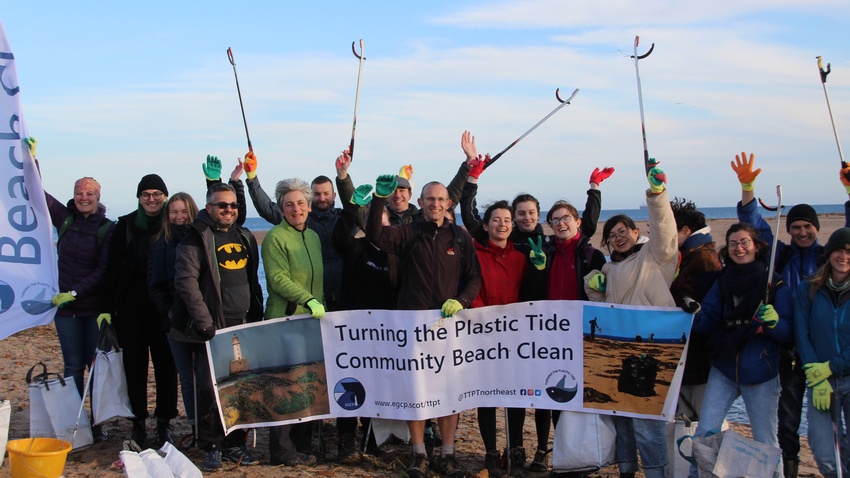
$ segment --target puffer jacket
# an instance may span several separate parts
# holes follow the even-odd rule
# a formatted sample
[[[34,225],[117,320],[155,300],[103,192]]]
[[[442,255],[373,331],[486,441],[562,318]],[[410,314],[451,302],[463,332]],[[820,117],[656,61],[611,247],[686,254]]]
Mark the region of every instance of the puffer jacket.
[[[284,220],[268,232],[263,242],[262,255],[267,284],[268,298],[265,314],[266,318],[270,319],[311,312],[305,304],[312,299],[324,304],[324,290],[322,248],[319,236],[310,228],[299,231]]]
[[[676,224],[669,201],[667,189],[658,194],[651,194],[648,190],[646,198],[649,220],[650,240],[636,252],[619,262],[608,262],[600,269],[606,278],[606,289],[603,293],[590,288],[587,281],[600,271],[594,270],[584,276],[585,291],[590,301],[630,305],[661,306],[675,307],[675,302],[670,292],[670,287],[675,275],[678,258],[678,244]]]
[[[794,311],[794,328],[797,350],[804,364],[824,362],[828,362],[833,375],[840,377],[850,374],[850,289],[841,292],[835,300],[829,296],[833,293],[824,286],[818,289],[812,298],[809,291],[811,285],[807,280],[798,285],[795,296]]]
[[[728,330],[726,320],[734,318],[732,296],[724,298],[721,283],[724,271],[709,291],[702,303],[701,311],[694,318],[693,331],[708,335],[712,341],[713,356],[711,364],[729,379],[741,385],[752,385],[762,383],[777,376],[778,370],[780,346],[791,341],[793,337],[793,317],[792,294],[790,288],[784,285],[777,274],[774,279],[776,286],[772,303],[779,317],[777,325],[772,329],[761,327],[761,332],[754,335],[737,351],[724,347],[718,346],[718,338]],[[764,294],[764,288],[758,290],[738,291],[747,294]],[[759,324],[752,324],[754,328]]]
[[[75,300],[58,309],[56,314],[65,317],[84,317],[95,316],[102,312],[104,305],[103,285],[108,259],[108,246],[114,231],[114,223],[108,230],[102,241],[98,241],[98,231],[106,219],[106,208],[100,204],[96,212],[86,217],[78,212],[72,198],[65,206],[50,194],[45,193],[52,224],[59,230],[68,216],[74,216],[73,222],[57,243],[59,287],[61,292],[75,291],[77,295]]]

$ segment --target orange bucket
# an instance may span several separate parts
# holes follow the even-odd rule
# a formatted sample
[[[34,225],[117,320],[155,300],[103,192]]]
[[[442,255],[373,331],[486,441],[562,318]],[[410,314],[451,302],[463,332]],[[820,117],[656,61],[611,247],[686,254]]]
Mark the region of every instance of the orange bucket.
[[[12,440],[7,443],[7,448],[10,458],[11,478],[57,478],[62,475],[68,453],[72,450],[72,446],[69,442],[54,438],[28,438],[26,439]]]

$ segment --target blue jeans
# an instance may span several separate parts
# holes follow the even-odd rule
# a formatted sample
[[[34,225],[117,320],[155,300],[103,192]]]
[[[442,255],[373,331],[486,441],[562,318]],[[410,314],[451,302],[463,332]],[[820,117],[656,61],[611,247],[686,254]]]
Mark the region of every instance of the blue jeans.
[[[742,396],[750,423],[754,441],[767,444],[778,448],[777,429],[777,411],[780,389],[778,376],[760,384],[750,385],[740,385],[728,378],[716,368],[712,367],[709,374],[698,425],[695,436],[703,437],[712,431],[719,431],[722,423],[736,398]],[[779,478],[783,477],[783,468],[780,460],[778,464],[774,477]],[[692,463],[689,477],[697,477],[697,466]]]
[[[70,317],[56,315],[54,319],[64,363],[64,377],[73,377],[81,398],[84,392],[84,372],[87,367],[91,368],[100,335],[97,327],[96,316],[84,317]]]
[[[822,412],[815,409],[812,400],[812,390],[810,387],[807,391],[808,405],[807,405],[808,437],[809,443],[819,470],[825,478],[837,477],[834,442],[832,414],[828,411]],[[837,427],[841,435],[840,442],[840,450],[843,467],[844,477],[850,467],[850,458],[847,440],[847,421],[850,416],[850,376],[846,376],[835,379],[830,379],[830,383],[833,387],[835,404],[840,406],[843,417],[843,426]]]
[[[193,368],[193,350],[191,344],[173,339],[169,337],[168,342],[170,346],[179,378],[184,408],[187,415],[188,423],[193,426],[196,422],[195,371]]]
[[[614,420],[617,434],[615,458],[619,466],[620,473],[636,473],[638,469],[638,457],[637,453],[639,450],[645,476],[649,478],[666,478],[668,474],[668,461],[665,422],[661,421],[617,416]]]

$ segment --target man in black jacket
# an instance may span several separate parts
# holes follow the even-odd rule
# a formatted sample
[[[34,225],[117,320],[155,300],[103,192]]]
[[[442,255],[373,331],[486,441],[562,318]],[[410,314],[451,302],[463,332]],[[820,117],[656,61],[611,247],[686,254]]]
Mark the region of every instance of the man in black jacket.
[[[195,362],[198,384],[199,443],[207,451],[202,467],[207,472],[221,470],[221,459],[248,465],[260,463],[245,447],[245,430],[236,430],[225,437],[217,408],[208,357],[203,342],[213,338],[217,329],[261,320],[263,316],[263,299],[258,277],[259,256],[257,243],[252,233],[236,224],[238,205],[233,187],[226,184],[215,184],[208,190],[205,209],[200,211],[177,249],[174,283],[178,296],[172,309],[173,328],[172,338],[195,343]]]

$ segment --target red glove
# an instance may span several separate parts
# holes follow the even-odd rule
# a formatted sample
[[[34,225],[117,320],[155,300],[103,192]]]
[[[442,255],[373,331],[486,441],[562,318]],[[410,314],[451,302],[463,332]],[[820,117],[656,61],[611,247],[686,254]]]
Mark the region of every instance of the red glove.
[[[598,185],[602,183],[606,179],[610,177],[614,172],[614,167],[607,167],[600,171],[597,166],[591,174],[589,182],[594,183]]]
[[[486,155],[482,161],[480,154],[479,158],[473,159],[470,163],[470,167],[469,176],[478,179],[483,172],[485,167],[489,163],[491,159],[489,155]]]
[[[256,157],[252,151],[245,154],[245,159],[242,164],[248,178],[249,179],[254,179],[256,176],[256,171],[258,166]]]

